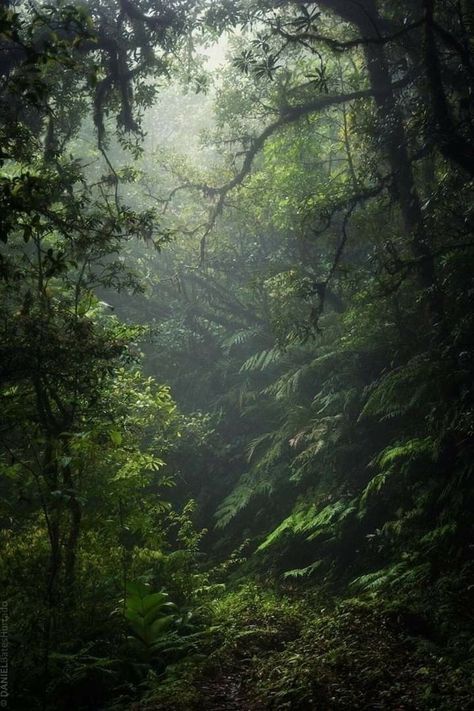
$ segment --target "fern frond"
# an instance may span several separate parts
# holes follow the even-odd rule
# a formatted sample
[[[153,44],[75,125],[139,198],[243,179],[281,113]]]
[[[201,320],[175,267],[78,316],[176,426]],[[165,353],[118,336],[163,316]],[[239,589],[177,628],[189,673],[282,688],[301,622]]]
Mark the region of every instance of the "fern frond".
[[[411,560],[397,563],[369,574],[364,575],[357,578],[350,583],[351,587],[368,592],[376,592],[385,587],[396,588],[401,588],[405,586],[412,588],[424,584],[429,577],[430,569],[430,564],[426,563],[414,565]]]
[[[275,491],[276,481],[269,477],[261,477],[257,480],[252,472],[246,472],[240,479],[233,491],[226,497],[217,510],[215,514],[216,522],[216,527],[220,529],[225,528],[239,513],[245,509],[256,496],[261,495],[271,496]]]
[[[268,432],[270,433],[265,433],[253,439],[249,444],[247,448],[246,456],[248,461],[250,462],[261,445],[265,443],[270,441],[275,438],[275,432]]]
[[[241,345],[246,342],[247,342],[252,338],[258,335],[258,332],[254,329],[243,329],[232,334],[227,338],[222,341],[222,345],[228,354],[234,345]]]
[[[240,368],[240,372],[251,371],[262,371],[270,366],[279,362],[282,358],[284,354],[279,348],[276,347],[264,350],[257,353],[252,356],[245,361]]]
[[[406,364],[389,372],[370,387],[368,398],[359,416],[359,421],[366,416],[373,416],[384,420],[402,416],[407,413],[419,408],[426,408],[430,404],[433,394],[433,385],[436,381],[436,367],[424,353],[413,359]]]
[[[313,573],[320,569],[324,562],[323,560],[318,560],[310,565],[303,568],[298,568],[286,571],[283,575],[284,579],[294,579],[310,577]]]
[[[303,535],[309,541],[313,540],[324,533],[335,531],[335,526],[357,510],[353,502],[349,502],[341,500],[320,509],[314,504],[306,508],[298,508],[275,529],[271,532],[258,548],[257,551],[263,551],[287,535],[292,535],[296,536]]]

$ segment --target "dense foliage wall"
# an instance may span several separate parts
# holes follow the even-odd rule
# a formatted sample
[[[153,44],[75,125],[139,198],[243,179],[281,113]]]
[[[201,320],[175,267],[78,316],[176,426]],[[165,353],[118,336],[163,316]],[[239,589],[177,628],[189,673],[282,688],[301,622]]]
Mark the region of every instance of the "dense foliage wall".
[[[469,11],[463,7],[363,3],[363,9],[347,10],[347,3],[329,3],[253,7],[246,19],[256,24],[230,43],[234,62],[218,80],[214,123],[203,137],[204,144],[221,150],[221,162],[212,156],[201,170],[182,180],[182,164],[174,166],[175,182],[157,190],[177,221],[187,214],[192,227],[157,263],[158,279],[149,300],[156,305],[158,336],[148,358],[149,368],[164,368],[180,403],[189,411],[201,412],[194,436],[199,458],[180,462],[186,486],[202,503],[206,527],[216,523],[208,543],[226,551],[250,538],[253,566],[292,579],[322,581],[399,598],[430,615],[447,634],[470,623],[467,601],[471,587],[472,331],[472,167],[469,163],[472,129]],[[209,433],[204,446],[201,429],[208,421]],[[201,205],[210,198],[207,216]]]

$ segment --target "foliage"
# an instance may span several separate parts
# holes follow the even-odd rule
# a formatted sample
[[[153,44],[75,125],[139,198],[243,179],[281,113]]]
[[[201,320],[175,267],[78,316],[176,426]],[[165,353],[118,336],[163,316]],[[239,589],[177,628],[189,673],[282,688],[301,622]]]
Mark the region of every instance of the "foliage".
[[[169,678],[152,694],[149,708],[156,705],[159,709],[173,707],[180,711],[190,711],[232,692],[227,680],[237,678],[239,683],[239,697],[235,701],[250,709],[308,709],[317,705],[325,709],[362,709],[383,704],[387,709],[396,704],[422,709],[468,708],[471,692],[469,667],[449,662],[432,639],[429,643],[423,641],[423,623],[417,615],[406,609],[388,610],[376,603],[354,598],[334,606],[328,603],[327,598],[306,593],[306,600],[283,591],[248,583],[224,596],[214,608],[214,621],[220,631],[207,661],[176,668]],[[215,663],[219,664],[220,676],[215,676]]]
[[[139,583],[127,583],[127,595],[124,614],[137,642],[143,649],[146,656],[150,657],[160,651],[163,641],[175,619],[173,612],[175,607],[174,603],[170,602],[167,593],[163,592],[151,593],[148,587]]]

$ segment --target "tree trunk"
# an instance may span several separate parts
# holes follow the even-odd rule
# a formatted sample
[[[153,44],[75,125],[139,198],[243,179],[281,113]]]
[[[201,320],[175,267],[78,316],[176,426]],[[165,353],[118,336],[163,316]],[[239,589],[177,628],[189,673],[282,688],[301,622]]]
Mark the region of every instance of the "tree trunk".
[[[70,603],[74,601],[75,575],[75,568],[82,516],[81,507],[76,497],[74,489],[74,484],[70,468],[66,466],[63,476],[65,487],[68,491],[69,498],[68,505],[70,519],[69,526],[69,531],[65,548],[64,578],[65,582],[65,592]]]
[[[436,282],[434,262],[424,226],[420,200],[414,179],[407,143],[407,138],[401,113],[397,105],[392,87],[392,80],[384,44],[376,41],[385,34],[386,23],[380,15],[374,0],[363,0],[359,3],[350,3],[340,0],[321,0],[320,4],[338,14],[342,19],[355,25],[363,38],[376,40],[365,44],[364,51],[371,87],[373,91],[387,158],[393,178],[393,182],[399,203],[405,231],[410,241],[411,252],[417,263],[417,274],[421,288],[426,291],[432,317],[436,321],[441,321],[443,312],[442,297]]]
[[[466,171],[470,176],[474,176],[474,145],[460,134],[456,125],[451,107],[445,93],[441,71],[441,67],[434,29],[434,0],[424,0],[426,15],[424,46],[424,56],[426,72],[431,100],[431,104],[439,148],[443,156],[448,160],[455,163]]]

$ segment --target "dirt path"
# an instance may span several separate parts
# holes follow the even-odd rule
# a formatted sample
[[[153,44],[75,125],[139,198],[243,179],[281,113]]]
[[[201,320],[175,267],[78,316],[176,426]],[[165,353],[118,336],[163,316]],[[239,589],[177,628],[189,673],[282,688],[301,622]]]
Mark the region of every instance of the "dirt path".
[[[212,680],[207,681],[201,688],[206,700],[205,711],[263,711],[263,706],[249,701],[243,688],[241,677],[236,673],[224,673]]]

